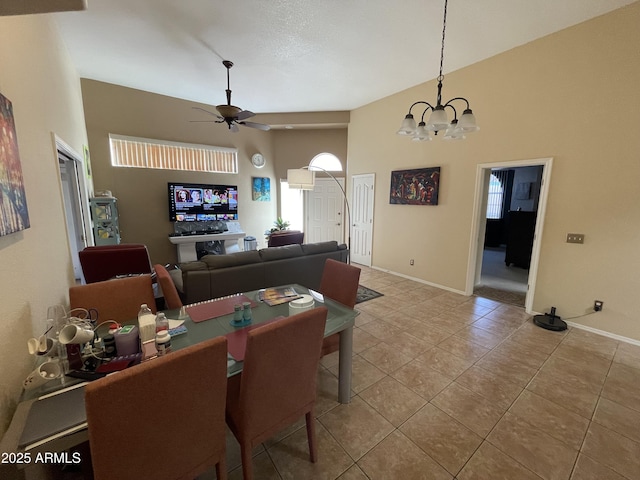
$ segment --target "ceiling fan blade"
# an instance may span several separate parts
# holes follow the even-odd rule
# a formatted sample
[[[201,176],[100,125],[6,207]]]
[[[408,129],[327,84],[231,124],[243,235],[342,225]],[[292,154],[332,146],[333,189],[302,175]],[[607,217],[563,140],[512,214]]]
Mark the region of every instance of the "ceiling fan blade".
[[[220,117],[218,114],[207,110],[199,107],[193,107],[191,108],[196,109],[204,112],[210,115],[220,118]]]
[[[240,125],[246,126],[252,128],[259,129],[265,131],[271,130],[269,125],[253,122],[239,122]]]
[[[236,119],[239,120],[244,120],[252,117],[256,114],[252,112],[247,110],[243,110],[239,112],[238,112],[236,116]]]

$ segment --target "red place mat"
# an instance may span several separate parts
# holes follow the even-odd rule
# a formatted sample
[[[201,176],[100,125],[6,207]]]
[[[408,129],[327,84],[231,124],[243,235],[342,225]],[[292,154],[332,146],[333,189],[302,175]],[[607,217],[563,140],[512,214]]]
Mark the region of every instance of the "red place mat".
[[[237,361],[243,361],[245,356],[247,336],[248,332],[253,329],[284,318],[284,316],[280,316],[270,320],[238,329],[225,335],[227,339],[227,349],[229,354]]]
[[[256,307],[256,303],[250,300],[247,296],[241,294],[219,299],[215,299],[191,305],[186,307],[186,311],[193,322],[197,323],[218,317],[230,314],[234,312],[234,305],[246,302],[250,302],[252,307]]]

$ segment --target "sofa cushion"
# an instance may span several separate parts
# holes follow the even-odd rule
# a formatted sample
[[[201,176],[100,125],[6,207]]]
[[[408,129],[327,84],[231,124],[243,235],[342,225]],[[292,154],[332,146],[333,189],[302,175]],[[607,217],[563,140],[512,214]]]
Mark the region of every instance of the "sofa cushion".
[[[222,255],[206,255],[201,258],[201,262],[205,263],[209,269],[216,269],[251,264],[261,261],[260,254],[256,251],[245,251]]]
[[[302,245],[302,250],[306,255],[330,252],[338,250],[338,245],[337,241],[327,241],[325,242],[311,243]]]
[[[276,247],[271,247],[264,249],[259,250],[259,254],[263,261],[270,261],[283,259],[297,257],[304,255],[304,252],[299,244],[294,244],[290,245]]]
[[[204,262],[200,261],[191,261],[190,262],[180,263],[179,267],[182,272],[193,271],[208,270],[207,266]]]

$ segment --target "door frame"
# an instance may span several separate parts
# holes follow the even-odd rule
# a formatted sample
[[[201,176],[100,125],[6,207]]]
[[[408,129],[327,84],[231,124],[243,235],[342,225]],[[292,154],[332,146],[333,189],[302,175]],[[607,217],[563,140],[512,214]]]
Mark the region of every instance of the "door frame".
[[[81,232],[83,238],[84,246],[89,246],[94,244],[93,240],[89,200],[89,195],[88,180],[86,176],[85,163],[83,157],[59,137],[55,133],[52,134],[54,143],[56,167],[58,171],[58,178],[60,182],[60,194],[64,197],[64,191],[59,163],[59,157],[61,153],[73,162],[76,172],[77,203],[73,205],[80,217],[74,224]],[[75,247],[75,239],[71,239],[70,233],[66,227],[67,233],[67,238],[69,251],[75,269],[75,263],[79,263],[78,254]],[[65,222],[69,221],[69,212],[66,211],[64,199],[62,196],[63,211],[65,218]],[[72,220],[78,218],[72,215]]]
[[[529,166],[542,166],[543,170],[534,235],[534,240],[528,279],[528,285],[525,302],[525,312],[532,313],[535,290],[543,230],[553,161],[553,157],[541,158],[477,164],[473,213],[465,292],[465,295],[472,295],[478,274],[481,270],[486,222],[486,210],[488,191],[488,183],[492,168],[511,168]]]

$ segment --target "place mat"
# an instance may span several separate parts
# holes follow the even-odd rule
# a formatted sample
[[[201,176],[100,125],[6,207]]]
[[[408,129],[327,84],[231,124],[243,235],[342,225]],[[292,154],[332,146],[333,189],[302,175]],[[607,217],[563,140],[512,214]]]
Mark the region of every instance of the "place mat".
[[[219,298],[221,299],[214,299],[189,305],[185,307],[188,314],[193,322],[197,323],[218,317],[230,314],[234,312],[234,305],[249,302],[253,308],[257,305],[246,296],[242,294]]]
[[[247,336],[249,331],[253,329],[273,322],[286,317],[282,316],[279,316],[270,320],[238,329],[225,335],[227,339],[227,349],[229,354],[237,361],[243,361],[245,356]]]

